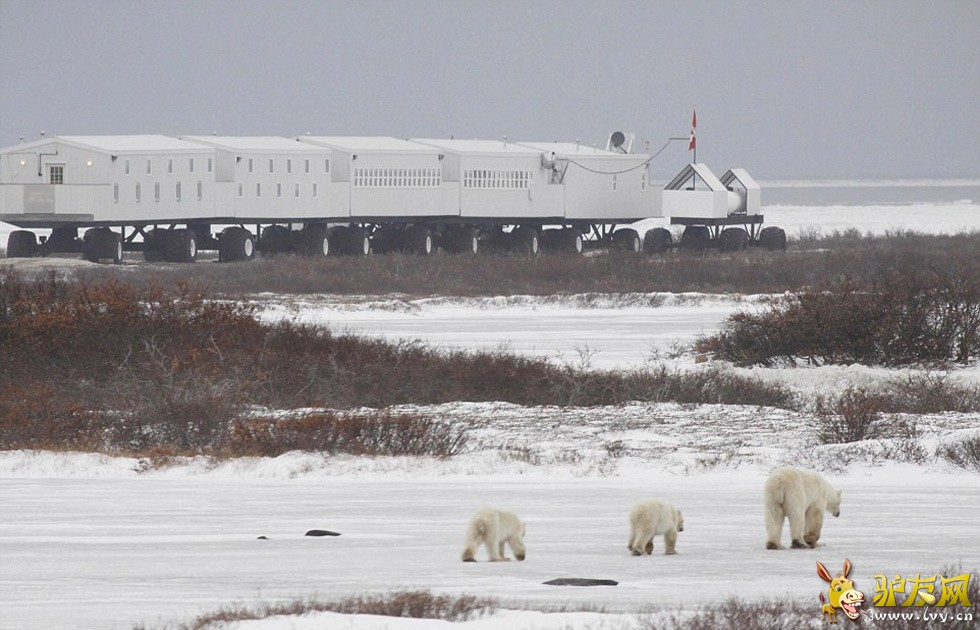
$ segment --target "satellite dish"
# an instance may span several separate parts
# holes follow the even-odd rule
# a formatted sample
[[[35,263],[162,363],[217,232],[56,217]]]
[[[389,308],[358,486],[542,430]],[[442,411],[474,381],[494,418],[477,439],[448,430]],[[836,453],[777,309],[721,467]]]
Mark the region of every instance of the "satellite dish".
[[[626,139],[625,134],[620,131],[616,131],[611,134],[610,143],[613,147],[620,148],[624,143]]]

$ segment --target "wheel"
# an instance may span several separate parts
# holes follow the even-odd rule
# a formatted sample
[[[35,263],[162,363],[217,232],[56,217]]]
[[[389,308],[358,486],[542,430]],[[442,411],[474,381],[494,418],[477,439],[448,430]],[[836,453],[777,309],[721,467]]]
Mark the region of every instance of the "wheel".
[[[577,254],[581,254],[584,249],[584,239],[582,234],[577,228],[567,228],[560,231],[558,235],[558,251],[567,252]]]
[[[672,234],[667,228],[655,228],[646,231],[643,241],[643,247],[645,252],[649,254],[657,254],[666,252],[672,247]]]
[[[122,255],[122,243],[120,235],[107,228],[92,228],[86,231],[83,238],[85,259],[91,262],[111,261],[113,263],[121,263]]]
[[[342,226],[334,229],[332,233],[332,239],[337,250],[345,254],[357,256],[368,256],[371,252],[371,244],[370,237],[367,231],[361,228]]]
[[[280,225],[271,225],[264,228],[261,233],[261,237],[259,243],[260,249],[264,255],[274,255],[292,252],[293,248],[292,237],[292,232],[288,227]]]
[[[230,262],[242,260],[249,260],[254,257],[255,249],[254,236],[245,228],[238,226],[231,226],[223,230],[219,239],[219,261],[224,262]]]
[[[693,225],[686,227],[682,235],[680,244],[682,248],[697,251],[703,251],[708,247],[710,240],[710,232],[707,226],[701,226]]]
[[[301,254],[308,257],[319,258],[328,256],[332,251],[329,236],[326,226],[319,224],[307,224],[300,232],[300,244],[299,249]]]
[[[452,253],[468,253],[474,255],[478,254],[480,250],[480,244],[479,233],[475,228],[468,226],[462,226],[448,232],[444,237],[443,248]]]
[[[405,246],[406,251],[423,256],[428,256],[432,254],[434,250],[434,239],[430,230],[424,226],[414,226],[407,231],[405,235]]]
[[[371,245],[370,236],[366,229],[359,228],[352,228],[349,233],[348,238],[351,254],[357,256],[367,256],[371,254]]]
[[[25,230],[15,230],[10,233],[7,240],[6,253],[6,258],[27,258],[36,256],[38,252],[38,246],[36,234],[33,232]]]
[[[158,262],[165,259],[165,246],[167,238],[167,230],[153,228],[145,232],[143,250],[143,259],[147,262]]]
[[[758,245],[770,251],[780,250],[784,251],[787,246],[785,231],[778,227],[766,227],[760,231],[758,239]]]
[[[163,249],[164,258],[169,262],[186,263],[191,263],[196,260],[197,250],[197,241],[196,236],[192,230],[188,229],[173,229],[175,230],[161,231],[160,236],[164,236]]]
[[[638,233],[632,229],[621,229],[614,232],[612,236],[613,242],[616,248],[630,253],[637,253],[641,251],[641,241]]]
[[[719,236],[719,247],[722,252],[726,252],[743,251],[748,247],[749,237],[747,232],[743,228],[734,227],[724,229]]]
[[[540,244],[538,232],[535,228],[528,226],[519,226],[512,231],[512,249],[517,252],[532,256],[539,255]]]

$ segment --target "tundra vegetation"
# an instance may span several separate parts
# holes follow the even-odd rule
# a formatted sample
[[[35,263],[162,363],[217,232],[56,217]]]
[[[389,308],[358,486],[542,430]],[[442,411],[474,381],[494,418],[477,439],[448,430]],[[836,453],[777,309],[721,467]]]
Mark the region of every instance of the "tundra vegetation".
[[[792,409],[802,405],[787,388],[718,367],[684,372],[659,363],[628,371],[607,371],[494,352],[439,351],[411,342],[392,343],[291,323],[263,323],[243,290],[330,291],[339,293],[498,294],[597,291],[683,291],[792,292],[760,316],[735,316],[718,336],[702,341],[703,347],[738,363],[778,364],[802,359],[933,365],[976,358],[980,321],[980,233],[933,237],[899,232],[882,238],[843,233],[785,253],[749,252],[738,254],[674,252],[662,257],[606,255],[590,257],[497,255],[491,261],[462,256],[424,258],[399,254],[364,258],[342,257],[313,261],[289,257],[234,264],[102,267],[69,277],[53,273],[26,275],[10,266],[0,266],[0,449],[71,449],[159,457],[201,454],[216,456],[273,455],[299,448],[335,453],[451,456],[466,447],[465,432],[434,419],[384,411],[395,405],[474,401],[504,401],[524,405],[613,405],[629,401],[760,405]],[[980,410],[978,389],[927,375],[898,379],[886,389],[824,400],[816,415],[853,425],[826,427],[821,441],[844,442],[899,429],[882,425],[879,414]],[[948,452],[949,461],[971,461],[972,446],[963,445]],[[843,348],[835,333],[853,340]],[[791,345],[802,335],[809,345]]]

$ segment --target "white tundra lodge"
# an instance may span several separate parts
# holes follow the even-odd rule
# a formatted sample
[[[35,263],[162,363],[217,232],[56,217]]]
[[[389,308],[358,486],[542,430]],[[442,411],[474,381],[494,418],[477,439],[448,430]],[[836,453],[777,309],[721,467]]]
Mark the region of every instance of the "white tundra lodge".
[[[755,244],[772,249],[785,248],[785,234],[777,227],[762,228],[759,187],[745,171],[734,168],[718,179],[704,164],[689,164],[665,188],[649,183],[650,156],[632,153],[632,138],[615,131],[604,149],[569,143],[347,137],[93,136],[57,136],[0,150],[0,220],[17,226],[6,242],[6,257],[42,256],[56,252],[79,252],[92,261],[121,261],[124,251],[141,251],[149,261],[194,262],[200,249],[217,250],[221,261],[248,260],[258,251],[271,254],[290,252],[313,257],[395,251],[431,254],[436,248],[473,255],[485,247],[537,254],[540,250],[578,252],[595,245],[655,253],[675,247],[671,231],[660,226],[641,235],[632,224],[644,219],[667,217],[685,229],[678,245],[698,249],[714,246],[733,251]]]

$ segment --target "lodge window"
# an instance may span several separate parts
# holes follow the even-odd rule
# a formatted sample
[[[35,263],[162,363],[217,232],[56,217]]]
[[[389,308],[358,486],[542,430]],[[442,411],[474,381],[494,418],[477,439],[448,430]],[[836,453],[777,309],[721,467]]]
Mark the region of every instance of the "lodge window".
[[[64,184],[64,165],[49,165],[49,184]]]
[[[176,182],[175,189],[175,197],[178,202],[181,201],[181,182]]]

